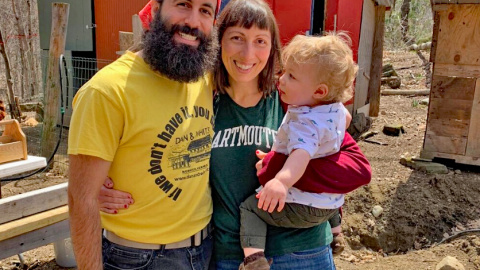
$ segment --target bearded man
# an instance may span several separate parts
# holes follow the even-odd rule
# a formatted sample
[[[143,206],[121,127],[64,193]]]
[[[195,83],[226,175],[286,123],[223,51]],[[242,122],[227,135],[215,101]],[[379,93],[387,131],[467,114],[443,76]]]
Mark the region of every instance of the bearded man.
[[[68,193],[70,214],[71,233],[78,269],[207,269],[212,247],[208,226],[212,212],[212,204],[208,182],[208,177],[213,117],[211,80],[206,74],[214,68],[218,46],[213,25],[220,0],[152,0],[153,20],[143,39],[143,50],[136,53],[129,52],[99,72],[79,90],[74,100],[74,111],[70,126],[69,142],[70,172]],[[116,188],[130,193],[137,200],[129,208],[117,214],[99,214],[98,195],[106,176],[113,178]]]

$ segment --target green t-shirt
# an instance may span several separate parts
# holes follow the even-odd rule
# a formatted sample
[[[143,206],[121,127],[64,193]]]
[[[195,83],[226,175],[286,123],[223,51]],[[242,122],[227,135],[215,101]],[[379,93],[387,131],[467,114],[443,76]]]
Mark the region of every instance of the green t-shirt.
[[[214,239],[214,254],[215,260],[242,260],[244,256],[240,243],[240,215],[239,206],[246,198],[255,193],[255,189],[260,185],[256,176],[255,164],[258,160],[255,154],[256,149],[268,152],[272,145],[277,130],[280,125],[284,115],[277,91],[270,96],[261,100],[256,106],[247,108],[242,107],[237,104],[226,94],[220,94],[215,97],[214,110],[216,115],[214,132],[215,133],[212,145],[210,179],[214,208],[213,220],[215,228]],[[332,241],[329,224],[326,222],[318,226],[308,229],[289,229],[268,226],[268,230],[266,250],[267,256],[281,255],[293,252],[306,250],[325,245]]]

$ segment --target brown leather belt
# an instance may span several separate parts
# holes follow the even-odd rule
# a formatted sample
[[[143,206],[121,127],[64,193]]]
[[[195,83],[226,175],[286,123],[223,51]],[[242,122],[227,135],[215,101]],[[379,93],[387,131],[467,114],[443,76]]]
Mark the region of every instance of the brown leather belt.
[[[207,225],[206,227],[190,237],[180,241],[168,244],[160,244],[142,243],[130,240],[123,238],[108,230],[104,230],[103,234],[105,238],[114,243],[123,246],[141,249],[173,249],[184,248],[189,247],[200,246],[202,242],[211,232],[210,225]]]

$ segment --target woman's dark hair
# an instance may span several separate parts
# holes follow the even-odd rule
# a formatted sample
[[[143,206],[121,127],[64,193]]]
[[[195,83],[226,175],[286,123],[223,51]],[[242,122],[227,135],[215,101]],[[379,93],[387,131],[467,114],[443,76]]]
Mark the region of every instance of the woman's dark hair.
[[[259,91],[264,93],[264,96],[267,96],[275,90],[276,70],[282,68],[281,57],[280,59],[281,47],[278,26],[275,20],[273,13],[267,3],[262,0],[231,0],[225,7],[221,13],[217,24],[218,30],[218,39],[220,44],[226,29],[233,26],[243,27],[249,29],[253,26],[263,30],[269,30],[271,34],[271,49],[268,61],[265,67],[259,75],[258,85]],[[215,71],[215,82],[216,90],[221,93],[225,93],[225,89],[230,86],[228,78],[228,73],[221,59],[221,48],[219,51],[219,59],[217,67]]]

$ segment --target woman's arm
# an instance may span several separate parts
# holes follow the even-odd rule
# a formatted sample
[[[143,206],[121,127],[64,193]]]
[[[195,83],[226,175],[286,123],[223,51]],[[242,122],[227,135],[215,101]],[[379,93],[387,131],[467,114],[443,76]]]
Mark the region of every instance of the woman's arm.
[[[301,190],[314,193],[347,193],[369,183],[371,179],[371,166],[350,134],[346,133],[340,151],[336,154],[321,158],[311,159],[304,173],[294,186]],[[270,179],[274,178],[277,172],[281,169],[287,158],[287,156],[279,153],[269,152],[262,161],[262,167],[258,174],[260,184],[265,185]]]

